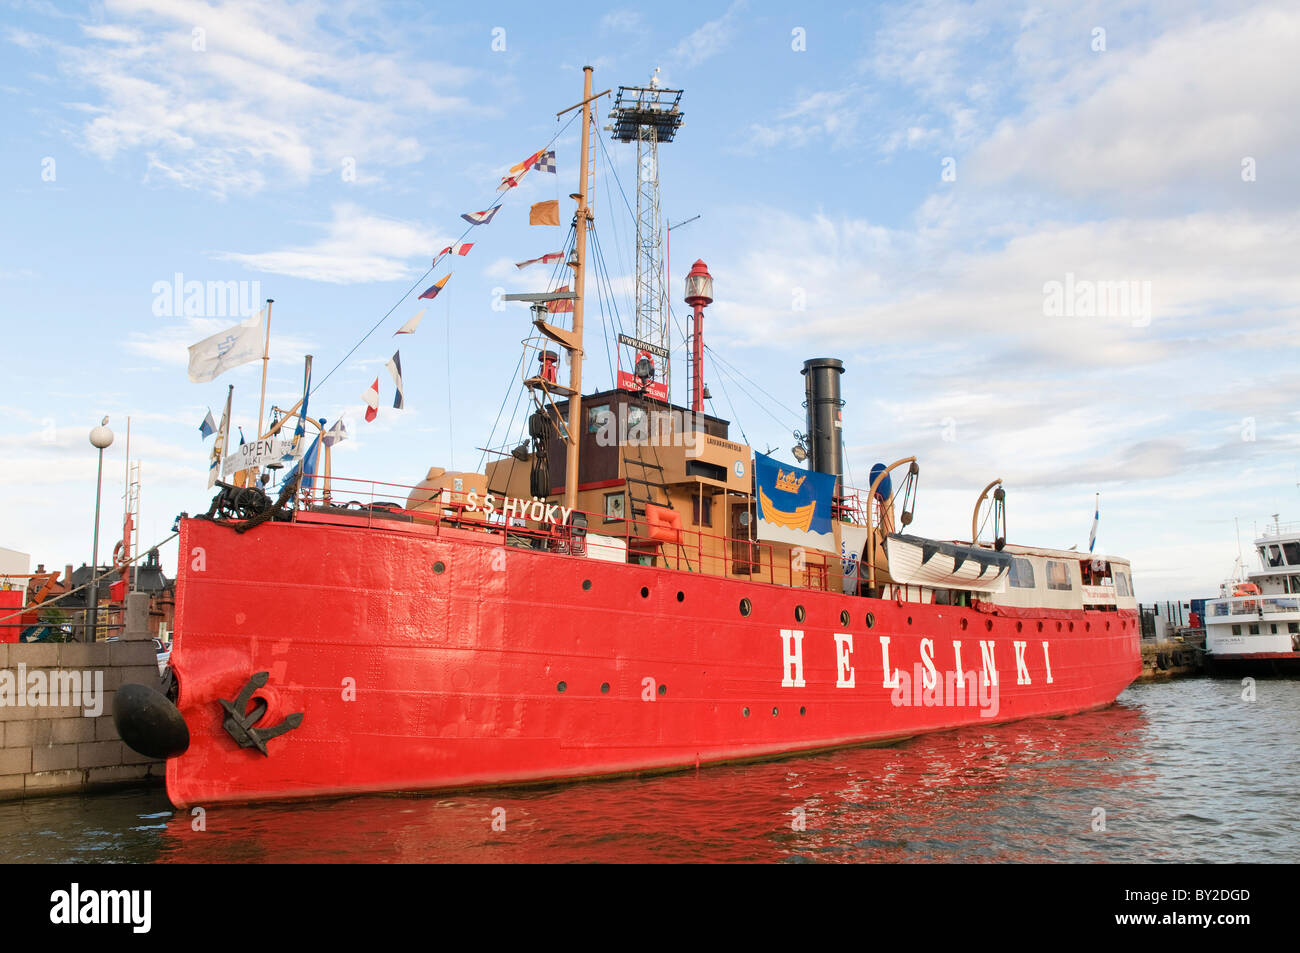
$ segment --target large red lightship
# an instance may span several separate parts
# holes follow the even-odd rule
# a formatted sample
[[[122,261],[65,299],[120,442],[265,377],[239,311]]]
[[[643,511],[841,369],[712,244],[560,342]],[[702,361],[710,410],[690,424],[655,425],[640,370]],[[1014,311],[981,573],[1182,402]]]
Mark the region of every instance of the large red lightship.
[[[138,685],[119,690],[114,711],[124,740],[144,753],[167,757],[167,794],[178,805],[476,787],[647,772],[893,740],[955,726],[1079,712],[1109,704],[1140,672],[1139,632],[1127,561],[1006,544],[999,480],[979,496],[969,542],[935,541],[901,532],[911,521],[918,464],[910,458],[876,468],[864,495],[842,485],[840,361],[806,360],[808,469],[780,466],[772,483],[758,472],[768,459],[729,439],[728,422],[703,412],[701,311],[712,299],[712,279],[699,261],[686,282],[696,319],[691,408],[671,406],[659,391],[654,342],[630,341],[634,359],[613,390],[582,396],[580,358],[565,385],[558,383],[559,352],[581,350],[587,226],[586,176],[580,176],[572,251],[575,290],[533,295],[536,369],[524,375],[536,405],[525,443],[478,474],[433,470],[414,487],[332,480],[285,503],[228,487],[208,517],[182,519],[170,697]],[[593,96],[586,71],[581,166],[586,169]],[[978,517],[985,503],[995,522],[992,541],[980,543]],[[812,488],[823,475],[834,482],[824,510]],[[571,329],[549,323],[555,312],[573,315]]]

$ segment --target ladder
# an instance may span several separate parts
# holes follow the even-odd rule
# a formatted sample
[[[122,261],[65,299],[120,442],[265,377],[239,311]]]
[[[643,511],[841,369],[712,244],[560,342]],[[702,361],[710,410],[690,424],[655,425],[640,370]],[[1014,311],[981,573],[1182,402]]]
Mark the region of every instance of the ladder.
[[[664,468],[658,461],[657,449],[654,450],[655,462],[645,460],[645,444],[637,443],[637,457],[624,455],[624,477],[629,506],[630,528],[628,532],[628,554],[662,556],[662,542],[640,535],[645,524],[647,506],[652,505],[672,509],[670,498],[663,479]],[[676,544],[678,552],[679,563],[684,563],[689,571],[693,571],[688,555],[679,540]]]

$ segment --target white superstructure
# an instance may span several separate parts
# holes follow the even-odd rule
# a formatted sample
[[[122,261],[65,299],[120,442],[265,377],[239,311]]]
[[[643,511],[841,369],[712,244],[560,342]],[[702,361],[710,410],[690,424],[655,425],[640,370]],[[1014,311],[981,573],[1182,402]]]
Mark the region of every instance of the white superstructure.
[[[1282,658],[1300,655],[1300,523],[1275,523],[1254,544],[1261,569],[1248,573],[1248,581],[1224,583],[1219,599],[1207,601],[1205,623],[1207,656]]]

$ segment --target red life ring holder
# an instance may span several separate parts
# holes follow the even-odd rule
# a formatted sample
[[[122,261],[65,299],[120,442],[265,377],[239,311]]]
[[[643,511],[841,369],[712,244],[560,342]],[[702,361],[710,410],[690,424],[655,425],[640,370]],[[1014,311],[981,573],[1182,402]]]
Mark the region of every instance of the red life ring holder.
[[[124,543],[120,539],[115,545],[112,556],[113,566],[118,569],[123,569],[130,563],[124,556]]]

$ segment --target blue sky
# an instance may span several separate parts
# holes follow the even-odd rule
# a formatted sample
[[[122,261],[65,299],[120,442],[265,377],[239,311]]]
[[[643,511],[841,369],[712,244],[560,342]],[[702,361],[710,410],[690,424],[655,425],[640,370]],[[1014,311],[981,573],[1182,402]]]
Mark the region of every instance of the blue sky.
[[[54,566],[89,559],[95,460],[85,434],[106,413],[120,438],[106,456],[103,554],[119,526],[126,416],[143,476],[141,540],[164,538],[177,512],[206,510],[206,450],[196,427],[235,384],[235,420],[251,433],[260,372],[253,363],[203,385],[187,381],[186,346],[233,322],[219,316],[156,316],[158,281],[254,282],[275,301],[269,404],[298,398],[303,354],[313,353],[319,380],[390,307],[395,313],[313,396],[314,414],[345,418],[354,437],[336,450],[335,473],[411,484],[432,464],[473,470],[507,391],[529,326],[522,307],[493,310],[495,290],[537,290],[547,273],[510,264],[560,248],[564,230],[526,226],[527,204],[576,190],[577,125],[558,138],[559,176],[531,174],[476,242],[414,336],[400,338],[408,409],[394,413],[383,363],[397,346],[390,332],[419,308],[401,296],[463,227],[459,213],[488,207],[500,174],[560,131],[554,113],[580,99],[582,65],[594,65],[596,88],[644,83],[656,66],[665,85],[684,88],[685,126],[660,163],[665,217],[701,219],[674,232],[670,295],[678,316],[684,268],[703,257],[717,281],[706,339],[731,366],[708,365],[715,411],[758,448],[785,454],[802,422],[802,359],[842,357],[850,470],[862,482],[872,462],[916,454],[922,466],[916,531],[946,539],[966,535],[975,494],[994,476],[1006,480],[1012,542],[1086,546],[1095,493],[1102,493],[1100,548],[1132,559],[1142,601],[1211,593],[1236,558],[1235,517],[1245,540],[1275,512],[1300,519],[1297,459],[1298,146],[1300,13],[1293,4],[932,2],[799,10],[777,3],[610,5],[445,5],[120,0],[80,7],[29,0],[0,7],[0,78],[7,144],[0,157],[0,285],[7,356],[0,395],[0,543]],[[596,221],[623,324],[632,327],[632,220],[600,153]],[[1136,296],[1121,313],[1050,312],[1045,287],[1130,282]],[[610,383],[604,341],[597,335],[584,373],[588,389]],[[634,150],[605,140],[618,180],[631,199]],[[379,374],[385,397],[376,423],[361,422],[361,391]],[[674,395],[684,400],[685,364],[678,346]]]

